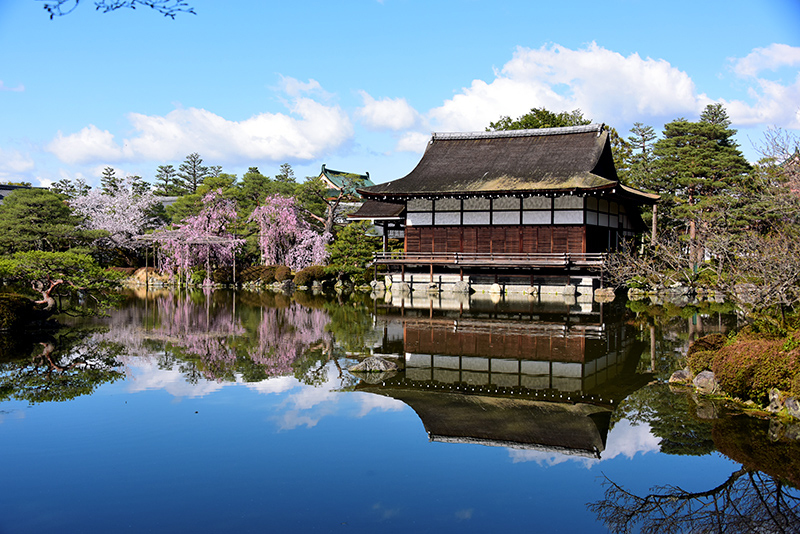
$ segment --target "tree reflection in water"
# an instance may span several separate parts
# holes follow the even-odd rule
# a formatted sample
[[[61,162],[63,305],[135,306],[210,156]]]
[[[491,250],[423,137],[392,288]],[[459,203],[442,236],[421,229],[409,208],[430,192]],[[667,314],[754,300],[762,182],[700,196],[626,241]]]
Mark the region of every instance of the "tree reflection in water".
[[[700,399],[681,389],[674,391],[665,385],[649,387],[630,396],[620,408],[620,413],[630,420],[647,422],[655,436],[659,436],[661,453],[683,455],[706,455],[715,450],[742,465],[727,480],[708,490],[693,492],[671,485],[653,487],[647,495],[637,495],[607,477],[604,482],[604,499],[587,505],[612,532],[623,533],[634,531],[661,533],[696,532],[740,533],[759,532],[800,532],[800,450],[792,436],[798,434],[796,426],[788,425],[791,432],[782,432],[774,428],[784,424],[743,415],[727,414],[723,405],[716,405],[712,399]]]
[[[261,308],[262,317],[258,329],[258,344],[247,352],[252,360],[263,367],[269,376],[283,376],[293,374],[295,362],[311,348],[321,349],[323,354],[331,352],[330,335],[325,328],[330,320],[324,310],[304,307],[293,301],[285,308]]]
[[[604,480],[605,492],[604,499],[588,506],[613,533],[629,533],[639,523],[641,532],[650,533],[716,532],[724,533],[779,532],[783,533],[800,532],[800,495],[796,489],[785,484],[776,478],[754,470],[743,467],[733,473],[721,484],[707,491],[690,492],[674,486],[657,486],[648,495],[637,495],[628,491],[608,478]]]
[[[84,330],[66,330],[50,335],[42,333],[17,344],[21,350],[7,359],[0,360],[0,401],[15,399],[34,403],[70,400],[78,396],[92,394],[101,384],[114,382],[125,375],[120,357],[126,352],[124,345],[104,339],[102,335]]]
[[[326,329],[331,319],[323,306],[302,305],[279,294],[234,294],[226,292],[182,293],[163,292],[149,295],[150,304],[143,316],[133,317],[141,313],[141,306],[134,305],[127,310],[120,310],[113,315],[111,337],[126,341],[138,358],[146,354],[158,358],[159,368],[177,369],[193,384],[200,379],[254,382],[277,376],[295,376],[300,380],[313,382],[336,352],[332,334]]]

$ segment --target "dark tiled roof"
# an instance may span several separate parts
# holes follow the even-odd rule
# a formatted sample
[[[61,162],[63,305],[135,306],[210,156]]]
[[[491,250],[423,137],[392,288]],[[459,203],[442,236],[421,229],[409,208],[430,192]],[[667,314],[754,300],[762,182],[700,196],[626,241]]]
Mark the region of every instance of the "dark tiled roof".
[[[401,218],[405,209],[404,204],[397,204],[386,202],[367,200],[362,205],[356,212],[349,215],[349,219],[374,219]]]
[[[453,133],[434,133],[426,151],[416,168],[406,176],[394,181],[359,190],[364,196],[384,198],[435,194],[504,193],[540,193],[549,192],[611,189],[619,184],[613,162],[608,134],[600,124],[575,127],[491,132]]]

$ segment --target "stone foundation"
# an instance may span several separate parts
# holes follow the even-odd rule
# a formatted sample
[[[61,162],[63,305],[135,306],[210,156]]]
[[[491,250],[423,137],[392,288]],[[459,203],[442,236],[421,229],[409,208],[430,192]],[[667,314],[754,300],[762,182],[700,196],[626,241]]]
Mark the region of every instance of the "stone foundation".
[[[461,277],[456,274],[435,274],[407,273],[403,276],[397,273],[384,276],[383,287],[394,295],[401,294],[451,294],[455,293],[472,294],[506,297],[513,295],[538,297],[541,301],[561,301],[565,298],[573,298],[578,302],[593,302],[595,294],[595,290],[599,288],[599,279],[592,277],[569,277],[570,284],[556,283],[550,279],[534,280],[534,285],[498,282],[487,282],[476,277],[467,276]]]

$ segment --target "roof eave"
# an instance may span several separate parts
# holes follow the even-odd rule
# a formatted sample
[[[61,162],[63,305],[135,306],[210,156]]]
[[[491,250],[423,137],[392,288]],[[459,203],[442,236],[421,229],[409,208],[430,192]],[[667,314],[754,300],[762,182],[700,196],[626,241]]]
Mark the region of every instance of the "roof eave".
[[[481,196],[535,196],[564,194],[573,195],[577,193],[588,193],[603,192],[615,188],[618,184],[608,184],[603,186],[585,187],[559,188],[553,188],[502,190],[487,190],[463,192],[464,191],[431,191],[408,193],[386,192],[372,192],[365,190],[358,189],[357,191],[366,198],[387,200],[392,199],[414,198],[437,197],[441,196],[448,197],[457,197],[461,198]]]

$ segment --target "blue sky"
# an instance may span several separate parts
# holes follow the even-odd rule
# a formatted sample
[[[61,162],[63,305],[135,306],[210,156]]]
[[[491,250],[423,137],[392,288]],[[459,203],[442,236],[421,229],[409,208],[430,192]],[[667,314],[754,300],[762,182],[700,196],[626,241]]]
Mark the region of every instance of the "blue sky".
[[[369,174],[378,183],[404,176],[417,164],[432,131],[479,131],[504,114],[515,118],[536,106],[558,111],[580,108],[587,118],[612,125],[624,136],[635,121],[654,126],[659,133],[664,123],[679,117],[696,119],[708,103],[722,102],[731,116],[742,150],[752,160],[766,127],[780,127],[800,134],[800,1],[792,0],[659,2],[628,0],[549,2],[506,0],[367,0],[313,1],[187,0],[198,13],[169,19],[145,8],[103,14],[95,11],[92,0],[83,0],[71,14],[50,21],[39,0],[0,0],[0,181],[28,181],[36,185],[79,176],[96,185],[105,166],[152,180],[159,164],[179,164],[189,153],[198,152],[205,162],[240,176],[251,165],[272,176],[284,161],[293,165],[298,178],[318,174],[322,163],[333,169]]]

